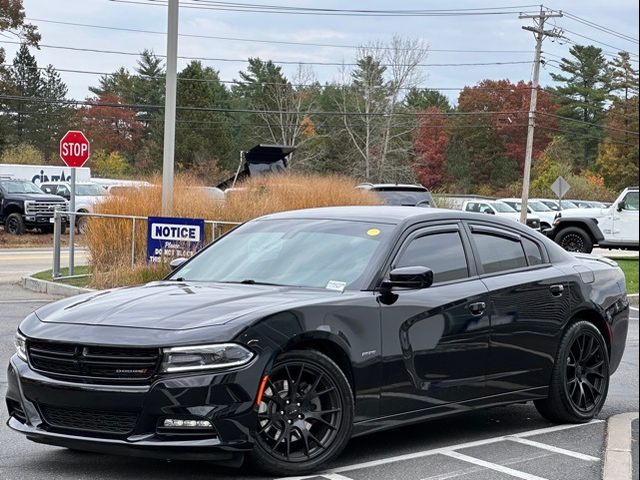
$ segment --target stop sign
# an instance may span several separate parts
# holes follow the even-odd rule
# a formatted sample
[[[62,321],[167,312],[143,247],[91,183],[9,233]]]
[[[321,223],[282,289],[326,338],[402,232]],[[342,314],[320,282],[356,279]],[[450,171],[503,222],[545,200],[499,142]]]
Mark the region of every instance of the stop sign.
[[[82,167],[88,159],[90,155],[90,142],[81,131],[70,130],[64,135],[60,141],[59,156],[68,167]]]

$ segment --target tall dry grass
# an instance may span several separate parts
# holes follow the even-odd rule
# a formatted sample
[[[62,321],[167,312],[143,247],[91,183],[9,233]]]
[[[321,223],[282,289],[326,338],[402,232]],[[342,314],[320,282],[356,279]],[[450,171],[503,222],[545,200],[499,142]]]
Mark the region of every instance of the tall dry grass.
[[[174,207],[173,216],[197,218],[230,222],[243,222],[267,214],[283,211],[317,207],[347,205],[373,205],[381,203],[372,192],[355,189],[357,181],[336,175],[325,176],[298,174],[289,174],[249,180],[240,185],[238,189],[230,193],[224,202],[215,201],[200,190],[191,188],[200,185],[193,177],[177,177],[174,184]],[[91,218],[87,226],[86,241],[91,257],[93,276],[91,284],[98,289],[120,285],[142,283],[164,276],[167,272],[166,267],[149,267],[145,265],[147,232],[146,221],[138,220],[134,233],[131,220]],[[128,192],[110,198],[96,208],[97,213],[144,216],[161,215],[161,189],[157,186]],[[133,266],[131,261],[132,237],[135,243],[135,257]],[[212,231],[207,228],[207,241],[211,239]],[[158,186],[160,178],[155,178],[150,181]]]

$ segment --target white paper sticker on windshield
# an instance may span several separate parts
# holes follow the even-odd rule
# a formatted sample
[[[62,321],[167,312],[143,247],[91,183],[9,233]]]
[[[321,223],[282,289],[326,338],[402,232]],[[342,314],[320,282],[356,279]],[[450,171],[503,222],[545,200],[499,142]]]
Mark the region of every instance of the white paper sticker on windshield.
[[[340,291],[338,292],[343,292],[346,286],[346,282],[331,280],[327,283],[327,284],[325,288],[331,290]]]

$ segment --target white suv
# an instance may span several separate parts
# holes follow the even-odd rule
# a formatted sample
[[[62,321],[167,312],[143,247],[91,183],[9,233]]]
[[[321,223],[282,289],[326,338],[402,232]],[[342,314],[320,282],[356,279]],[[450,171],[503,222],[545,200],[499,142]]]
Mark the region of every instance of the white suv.
[[[103,201],[109,194],[105,188],[97,183],[87,182],[76,182],[75,209],[76,213],[93,213],[95,205]],[[39,185],[44,192],[61,196],[70,201],[71,193],[71,187],[69,182],[44,182]],[[79,232],[84,233],[86,229],[87,221],[87,216],[76,216],[76,225]]]
[[[638,250],[639,242],[639,192],[638,187],[627,187],[610,207],[602,208],[595,208],[573,209],[560,212],[551,230],[546,233],[553,240],[567,250],[586,253],[590,253],[594,245],[606,248],[618,248],[634,250]]]

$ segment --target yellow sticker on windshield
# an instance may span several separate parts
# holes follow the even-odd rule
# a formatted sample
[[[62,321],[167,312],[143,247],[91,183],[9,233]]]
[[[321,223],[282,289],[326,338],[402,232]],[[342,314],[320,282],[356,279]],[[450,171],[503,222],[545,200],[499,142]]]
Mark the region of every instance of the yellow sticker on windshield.
[[[376,228],[372,228],[367,231],[367,235],[372,236],[376,236],[380,234],[382,232],[378,229]]]

